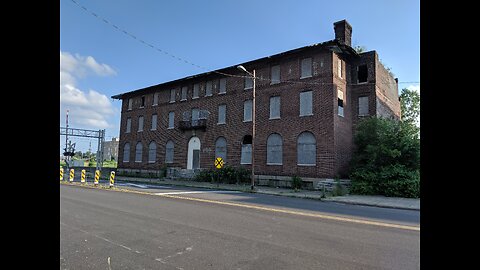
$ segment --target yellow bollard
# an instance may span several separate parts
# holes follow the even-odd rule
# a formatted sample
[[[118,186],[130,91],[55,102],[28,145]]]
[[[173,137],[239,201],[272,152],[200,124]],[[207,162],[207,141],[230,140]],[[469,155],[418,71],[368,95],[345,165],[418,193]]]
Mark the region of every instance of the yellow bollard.
[[[98,170],[95,171],[94,185],[98,185],[99,183],[100,171]]]
[[[63,181],[63,177],[64,171],[63,167],[60,167],[60,181]]]
[[[114,181],[115,173],[113,170],[110,175],[110,187],[113,187],[114,185]]]
[[[70,182],[73,182],[74,178],[74,169],[72,169],[74,168],[70,169],[70,180],[69,178]]]
[[[83,169],[81,171],[81,183],[85,183],[86,171],[87,170]]]

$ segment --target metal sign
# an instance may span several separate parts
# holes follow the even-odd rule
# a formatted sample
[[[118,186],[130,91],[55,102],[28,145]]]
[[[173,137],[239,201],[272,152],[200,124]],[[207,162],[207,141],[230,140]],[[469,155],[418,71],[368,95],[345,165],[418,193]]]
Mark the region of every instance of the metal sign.
[[[219,157],[218,156],[215,160],[214,164],[217,169],[219,169],[223,167],[224,166],[224,162],[223,158]]]

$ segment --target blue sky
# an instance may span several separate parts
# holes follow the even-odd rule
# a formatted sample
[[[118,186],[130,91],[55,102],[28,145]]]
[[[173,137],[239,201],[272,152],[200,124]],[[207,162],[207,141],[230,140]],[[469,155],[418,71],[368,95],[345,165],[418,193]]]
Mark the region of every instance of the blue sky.
[[[73,0],[60,0],[60,125],[65,127],[65,111],[69,110],[69,123],[70,127],[99,130],[106,129],[107,140],[119,136],[120,112],[121,101],[109,98],[113,95],[212,70],[225,67],[316,43],[334,39],[333,23],[345,18],[352,26],[352,46],[363,45],[369,50],[376,50],[383,63],[388,66],[399,80],[399,89],[406,88],[420,89],[420,0],[412,1],[351,1],[249,0],[237,1],[229,0],[189,1],[185,0],[167,1],[143,0]],[[87,151],[90,141],[94,152],[97,144],[95,140],[71,138],[78,145],[76,150]],[[160,49],[204,68],[199,68],[181,61],[143,44],[137,40],[141,39]],[[110,26],[83,9],[79,5],[83,6],[111,23]],[[117,30],[111,24],[115,25],[136,36],[136,40]],[[65,138],[60,137],[60,145],[64,148]]]

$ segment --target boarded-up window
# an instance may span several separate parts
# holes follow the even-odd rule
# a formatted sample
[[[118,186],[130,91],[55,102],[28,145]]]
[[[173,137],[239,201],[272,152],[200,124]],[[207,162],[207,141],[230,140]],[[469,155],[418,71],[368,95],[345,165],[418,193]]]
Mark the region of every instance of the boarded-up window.
[[[248,75],[247,74],[244,81],[245,85],[244,89],[249,89],[253,88],[253,78]]]
[[[131,131],[131,118],[127,118],[126,127],[126,133],[130,133]]]
[[[173,163],[174,155],[174,144],[171,140],[167,142],[166,147],[165,162],[168,163]]]
[[[306,59],[302,59],[301,64],[301,78],[305,78],[313,76],[312,75],[312,58],[304,58]]]
[[[359,97],[358,100],[358,109],[359,107],[358,114],[360,116],[365,116],[369,114],[369,101],[368,96],[363,96],[365,97]]]
[[[300,165],[315,165],[316,163],[316,140],[313,134],[309,132],[304,132],[299,135],[297,142],[297,164]]]
[[[143,131],[144,119],[144,117],[143,116],[139,116],[138,121],[138,132],[139,132]]]
[[[155,93],[153,96],[153,105],[158,105],[158,101],[159,93]]]
[[[246,100],[244,103],[244,120],[242,121],[247,122],[252,121],[252,100]]]
[[[280,65],[276,65],[271,67],[271,84],[275,84],[280,83]]]
[[[130,98],[129,100],[128,98],[128,110],[132,110],[133,101],[134,100]]]
[[[338,115],[344,117],[344,110],[343,103],[344,105],[343,99],[344,101],[343,93],[344,92],[339,89],[337,90],[338,100]]]
[[[169,129],[173,129],[174,127],[174,117],[175,113],[173,112],[169,112],[169,116],[168,127]]]
[[[195,84],[194,83],[193,92],[193,97],[191,98],[197,98],[199,97],[200,85],[199,83]]]
[[[200,112],[198,108],[193,108],[191,113],[192,117],[191,118],[193,127],[194,126],[198,125],[199,115],[200,117]]]
[[[123,162],[129,162],[130,152],[130,145],[131,144],[127,143],[124,145],[123,158]]]
[[[219,93],[226,93],[226,78],[222,78],[221,80],[220,78],[219,86],[220,84],[219,89]]]
[[[171,89],[170,92],[170,103],[176,102],[175,101],[175,94],[176,96],[175,91],[175,89]]]
[[[337,72],[339,77],[342,78],[342,60],[340,59],[338,59],[338,63],[337,66],[338,70]]]
[[[215,158],[220,157],[226,162],[227,158],[227,145],[226,140],[224,137],[220,137],[216,140],[215,147]]]
[[[218,124],[225,124],[226,122],[226,105],[224,104],[218,106]]]
[[[312,107],[312,91],[307,91],[305,92],[301,92],[300,95],[300,116],[304,116],[311,115],[313,114]]]
[[[281,165],[282,163],[282,138],[279,134],[273,133],[268,137],[267,142],[267,164],[272,165]]]
[[[252,158],[252,136],[250,135],[245,135],[242,142],[241,157],[241,164],[251,164]]]
[[[212,81],[207,81],[206,85],[206,89],[205,96],[212,96],[212,85],[213,85]]]
[[[141,142],[138,142],[136,146],[135,153],[135,162],[142,162],[143,146]]]
[[[273,96],[275,97],[270,97],[270,119],[275,119],[280,118],[280,96]]]
[[[185,86],[181,88],[181,101],[183,101],[187,100],[187,94],[188,88],[189,87]]]
[[[155,163],[156,161],[156,144],[153,140],[149,145],[148,160],[149,163]]]
[[[152,117],[151,126],[151,130],[156,130],[157,128],[157,114],[153,114]]]

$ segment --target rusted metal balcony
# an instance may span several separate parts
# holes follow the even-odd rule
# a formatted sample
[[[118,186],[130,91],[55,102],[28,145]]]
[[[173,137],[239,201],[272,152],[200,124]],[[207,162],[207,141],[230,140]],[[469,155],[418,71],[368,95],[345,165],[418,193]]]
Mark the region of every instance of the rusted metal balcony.
[[[183,120],[179,122],[179,129],[183,131],[190,130],[201,130],[205,131],[207,126],[207,119],[200,119],[196,120]]]

